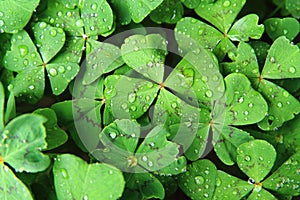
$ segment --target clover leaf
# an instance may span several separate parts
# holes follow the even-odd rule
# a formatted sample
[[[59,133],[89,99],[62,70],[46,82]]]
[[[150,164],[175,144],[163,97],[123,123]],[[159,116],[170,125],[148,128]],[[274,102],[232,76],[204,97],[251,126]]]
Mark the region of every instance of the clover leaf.
[[[195,10],[198,15],[214,25],[216,28],[213,27],[197,19],[189,17],[182,18],[177,24],[175,30],[175,36],[180,48],[184,54],[200,45],[208,49],[212,49],[221,61],[227,52],[236,48],[231,41],[248,41],[250,38],[255,39],[259,39],[264,31],[264,25],[258,25],[258,16],[254,14],[250,14],[245,16],[234,23],[233,23],[237,15],[245,3],[245,1],[236,1],[220,0],[213,2],[208,1],[206,2],[201,2]]]
[[[271,18],[267,19],[264,23],[266,31],[268,35],[273,41],[277,39],[279,37],[283,35],[287,37],[287,39],[291,40],[292,41],[298,34],[300,30],[300,26],[299,22],[296,19],[288,17],[286,18],[281,18],[283,19],[277,18]]]
[[[73,155],[67,154],[57,156],[53,167],[54,179],[54,183],[57,196],[58,199],[64,199],[68,200],[75,199],[116,199],[120,197],[123,191],[125,183],[122,173],[117,169],[109,165],[102,163],[98,163],[88,164],[81,159]],[[95,177],[99,177],[96,180]]]
[[[159,24],[164,23],[174,24],[175,23],[181,19],[184,13],[184,8],[180,1],[164,0],[157,8],[150,13],[150,18],[155,22]]]
[[[51,83],[52,90],[55,95],[61,94],[66,88],[71,80],[75,77],[79,70],[79,67],[77,63],[69,63],[66,61],[56,61],[55,56],[63,46],[65,42],[65,34],[61,28],[52,27],[44,22],[40,22],[35,24],[33,28],[34,36],[36,43],[36,47],[27,32],[23,30],[12,36],[12,42],[11,51],[6,52],[4,63],[6,68],[12,71],[19,72],[13,82],[14,89],[14,93],[16,96],[33,103],[37,102],[43,96],[45,85],[45,68]],[[46,44],[51,41],[55,41],[50,49]]]
[[[244,43],[240,44],[236,53],[231,54],[232,63],[223,63],[222,65],[226,73],[236,72],[237,71],[245,74],[251,80],[253,85],[264,97],[267,101],[269,107],[268,114],[258,125],[264,130],[271,130],[281,126],[285,122],[294,118],[295,114],[299,113],[299,101],[295,98],[287,91],[267,79],[274,79],[295,78],[299,77],[298,65],[300,56],[299,48],[297,46],[290,44],[289,40],[283,36],[276,39],[270,48],[263,69],[260,73],[255,54],[251,47]],[[283,52],[281,48],[285,48],[289,50]],[[242,68],[242,66],[247,66],[247,68]],[[285,112],[282,112],[283,108]]]
[[[24,28],[25,26],[29,21],[33,13],[40,2],[39,0],[34,0],[26,1],[28,0],[23,0],[16,2],[12,0],[6,0],[0,2],[0,33],[6,32],[9,33],[15,33]]]

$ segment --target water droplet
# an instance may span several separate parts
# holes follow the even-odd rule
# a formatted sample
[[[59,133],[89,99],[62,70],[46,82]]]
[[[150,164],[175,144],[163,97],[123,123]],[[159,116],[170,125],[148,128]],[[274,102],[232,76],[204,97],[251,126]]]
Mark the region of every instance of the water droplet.
[[[29,88],[31,90],[33,90],[35,88],[34,85],[30,85]]]
[[[218,188],[221,184],[221,179],[219,178],[217,178],[216,182],[216,186],[218,186]]]
[[[242,98],[241,96],[238,100],[238,103],[242,103],[244,100],[243,96]]]
[[[60,16],[58,17],[62,16],[62,12],[60,10],[57,14],[57,16]]]
[[[63,66],[59,66],[58,68],[58,72],[63,73],[65,72],[65,67]]]
[[[4,21],[2,20],[0,20],[0,27],[4,25]]]
[[[23,63],[26,67],[28,65],[29,61],[26,59],[24,59]]]
[[[175,109],[177,107],[177,103],[175,102],[174,101],[171,105],[171,107]]]
[[[117,135],[115,132],[110,132],[109,135],[112,139],[115,139]]]
[[[84,195],[83,198],[83,200],[88,200],[88,196],[86,195]]]
[[[151,161],[149,161],[148,164],[149,167],[152,167],[153,166],[153,162]]]
[[[136,111],[137,109],[137,107],[133,105],[134,106],[132,106],[129,108],[133,111]]]
[[[95,29],[94,25],[93,27],[92,25],[90,28],[91,31],[94,31]]]
[[[19,52],[21,56],[22,57],[26,56],[28,53],[28,47],[25,45],[21,45],[17,48],[19,48]]]
[[[230,4],[231,4],[229,0],[225,0],[227,1],[224,1],[223,6],[226,7],[230,6]]]
[[[198,185],[205,183],[204,182],[204,178],[201,176],[196,176],[194,179],[195,183]]]
[[[48,25],[44,22],[41,22],[39,25],[40,28],[43,29]]]
[[[202,76],[201,80],[205,82],[209,81],[208,80],[208,77],[206,76]]]
[[[248,183],[253,184],[255,183],[254,179],[250,178],[248,179]]]
[[[251,157],[247,155],[244,157],[245,161],[250,161],[251,159]]]
[[[60,169],[61,174],[65,179],[69,178],[67,170],[63,168]]]
[[[245,111],[244,114],[247,115],[250,113],[247,111]]]
[[[142,159],[143,161],[147,161],[149,159],[145,156],[143,156]]]
[[[273,56],[270,58],[270,62],[275,63],[275,58]]]
[[[72,13],[69,11],[66,13],[68,17],[72,16]]]
[[[283,32],[285,36],[288,32],[285,28],[283,31]]]
[[[70,71],[71,71],[72,67],[71,66],[67,66],[67,70]]]
[[[206,198],[208,198],[210,196],[206,193],[205,192],[203,196]]]
[[[128,107],[126,103],[124,103],[120,106],[124,109],[128,109],[126,108]]]
[[[49,74],[54,77],[55,76],[57,75],[57,70],[53,68],[52,67],[49,71]]]
[[[97,3],[96,5],[95,3],[91,5],[91,9],[94,10],[98,9],[97,8]]]
[[[56,30],[52,29],[51,31],[50,29],[50,35],[54,37],[58,34],[57,33]]]
[[[83,27],[84,25],[84,23],[82,19],[80,19],[75,22],[77,23],[75,23],[77,27]]]
[[[290,73],[295,73],[296,71],[295,67],[290,67],[289,70]]]
[[[283,105],[281,102],[278,102],[277,105],[280,109]]]
[[[128,100],[131,104],[132,103],[136,100],[136,93],[130,93],[128,96]]]
[[[290,94],[286,91],[283,91],[283,95],[284,97],[288,97],[289,95]]]
[[[263,161],[263,157],[261,156],[260,155],[259,160]]]
[[[213,94],[211,90],[207,90],[205,93],[206,96],[210,98],[210,96],[211,98]]]

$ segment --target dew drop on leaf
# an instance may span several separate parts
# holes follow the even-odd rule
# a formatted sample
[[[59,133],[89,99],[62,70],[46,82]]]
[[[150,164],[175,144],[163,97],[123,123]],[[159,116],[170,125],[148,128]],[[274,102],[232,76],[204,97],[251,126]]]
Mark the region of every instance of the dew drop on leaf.
[[[77,27],[83,27],[84,25],[84,23],[82,19],[80,19],[75,22],[75,23]]]
[[[0,20],[0,27],[4,25],[4,21],[2,20]]]
[[[67,170],[63,168],[60,169],[61,174],[65,179],[69,178]]]
[[[51,30],[50,33],[51,36],[55,37],[57,34],[56,30]]]
[[[40,28],[42,29],[46,28],[47,24],[45,22],[41,22],[39,25]]]
[[[230,4],[231,4],[229,0],[225,0],[227,1],[224,1],[223,6],[226,7],[230,6]]]
[[[204,183],[204,178],[201,176],[196,176],[194,179],[195,183],[198,185],[200,185]]]
[[[295,67],[290,67],[289,70],[290,73],[294,74],[296,71]]]
[[[207,90],[205,93],[206,96],[210,98],[211,96],[212,98],[213,94],[211,90]]]
[[[24,45],[21,45],[17,48],[19,48],[19,52],[21,56],[22,57],[26,56],[28,53],[28,47]]]
[[[136,94],[134,93],[130,93],[128,96],[128,100],[131,104],[132,103],[136,100]]]
[[[246,155],[244,159],[246,160],[244,161],[250,161],[251,159],[251,157],[247,155]]]
[[[97,8],[97,3],[96,5],[95,3],[91,5],[91,9],[94,10],[98,9]]]
[[[64,73],[65,71],[65,67],[64,66],[60,66],[59,65],[58,70],[60,73]]]
[[[55,76],[57,75],[57,70],[53,68],[52,67],[49,71],[50,75],[54,77]]]

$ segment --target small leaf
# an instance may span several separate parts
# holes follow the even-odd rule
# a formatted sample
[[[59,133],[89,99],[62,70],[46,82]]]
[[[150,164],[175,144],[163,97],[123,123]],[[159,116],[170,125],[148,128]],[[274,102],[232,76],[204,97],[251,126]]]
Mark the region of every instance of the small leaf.
[[[60,129],[58,125],[57,124],[57,118],[55,113],[54,110],[53,110],[49,108],[42,108],[44,109],[39,109],[33,112],[34,113],[44,116],[47,120],[45,124],[45,125],[47,136],[46,135],[47,149],[45,150],[50,150],[60,146],[66,142],[68,138],[68,136],[64,130]]]
[[[285,37],[291,41],[297,36],[300,30],[300,25],[298,21],[294,18],[288,17],[284,18],[270,18],[264,21],[264,26],[265,24],[266,31],[269,37],[274,41],[279,37],[284,35]]]
[[[211,161],[207,160],[200,160],[194,162],[187,167],[187,172],[179,175],[178,183],[183,192],[188,195],[191,199],[212,199],[214,194],[215,187],[217,176],[217,170],[215,166]]]
[[[125,43],[121,47],[121,53],[124,60],[127,65],[144,76],[160,84],[163,80],[164,70],[164,64],[166,53],[167,55],[166,43],[165,39],[161,36],[157,34],[151,34],[146,36],[140,35],[134,35],[129,37],[125,39]]]
[[[253,185],[252,185],[247,182],[230,175],[222,171],[218,170],[216,184],[215,192],[213,198],[215,200],[224,199],[239,200],[246,196],[249,192],[250,193],[253,188]]]
[[[7,52],[4,58],[4,67],[12,71],[19,72],[23,70],[26,70],[33,67],[38,65],[42,65],[43,63],[42,59],[40,57],[34,44],[26,31],[22,30],[12,36],[11,41],[12,45],[11,46],[11,50]]]
[[[126,0],[126,2],[132,18],[135,23],[140,23],[150,12],[158,7],[163,1],[164,0],[154,0],[150,1],[144,0],[140,0],[134,1],[134,2],[130,0]]]
[[[150,17],[153,21],[159,24],[163,23],[174,24],[181,19],[184,13],[184,9],[180,1],[166,0],[164,0],[156,9],[151,12]]]
[[[119,67],[124,63],[122,59],[120,50],[117,46],[107,43],[103,43],[97,42],[93,40],[90,40],[89,43],[91,46],[92,51],[87,54],[87,57],[86,70],[84,74],[83,81],[85,84],[89,84],[93,82],[98,78],[104,74],[110,72]]]
[[[126,189],[121,199],[122,200],[134,199],[132,195],[134,194],[138,196],[136,199],[154,199],[152,198],[164,199],[165,193],[164,188],[160,181],[150,173],[141,173],[137,174],[132,173],[128,174],[125,174],[126,184]],[[138,192],[138,194],[135,193]]]
[[[15,33],[24,28],[25,26],[29,21],[32,15],[36,8],[39,4],[39,0],[21,0],[17,2],[13,0],[6,0],[0,2],[0,33],[4,32],[11,33]]]
[[[242,74],[237,73],[233,73],[225,77],[226,91],[225,96],[226,94],[226,115],[225,124],[232,125],[241,125],[252,124],[261,121],[266,115],[268,110],[268,106],[262,95],[251,87],[251,84],[247,77]]]
[[[300,76],[300,51],[297,45],[294,45],[290,43],[290,41],[283,36],[281,36],[275,40],[270,49],[262,72],[262,76],[265,78],[275,79],[292,78],[299,78]]]
[[[211,23],[224,33],[227,33],[234,21],[236,17],[244,5],[246,1],[244,0],[217,0],[219,1],[212,2],[206,1],[208,2],[201,2],[197,8],[195,10],[198,15]]]
[[[189,17],[185,17],[180,20],[176,25],[175,30],[174,28],[175,33],[175,37],[180,49],[185,54],[190,51],[197,49],[202,46],[203,47],[207,49],[214,49],[223,38],[224,38],[221,32],[220,32],[213,27],[202,22],[197,19]]]
[[[276,159],[276,152],[273,146],[267,142],[263,140],[254,140],[241,144],[237,149],[237,163],[240,169],[250,178],[254,179],[256,181],[254,182],[259,182],[265,178],[271,170]],[[269,152],[267,153],[264,152]]]
[[[151,82],[141,79],[131,78],[124,76],[112,75],[114,76],[108,76],[105,81],[105,86],[106,86],[105,90],[104,95],[106,99],[106,106],[110,107],[113,115],[117,118],[136,119],[143,115],[147,111],[157,95],[159,89],[159,85],[154,84]]]
[[[300,171],[299,167],[300,159],[300,153],[298,152],[297,152],[288,159],[285,163],[263,182],[263,187],[264,187],[270,190],[275,191],[280,194],[290,195],[297,196],[300,194]]]
[[[300,102],[294,97],[285,90],[282,88],[269,81],[263,79],[260,83],[258,90],[265,98],[267,100],[269,108],[268,113],[268,114],[262,121],[258,123],[259,127],[264,130],[271,130],[275,129],[279,127],[285,122],[294,118],[296,114],[300,112]]]
[[[36,45],[38,48],[44,63],[48,63],[60,50],[64,45],[65,41],[65,35],[64,30],[60,28],[52,27],[44,22],[39,22],[34,25],[33,30]],[[51,46],[47,45],[51,43]]]
[[[38,115],[32,114],[24,114],[14,119],[4,128],[2,140],[0,142],[0,153],[3,158],[5,163],[7,163],[15,169],[16,171],[21,172],[25,171],[28,172],[37,172],[45,170],[50,164],[50,159],[39,151],[47,147],[47,143],[45,141],[46,134],[43,124],[46,121],[45,118]]]
[[[251,38],[252,39],[260,39],[264,31],[264,25],[258,25],[258,23],[259,17],[255,14],[249,14],[240,19],[236,22],[234,24],[231,28],[228,34],[228,37],[233,41],[247,41]]]
[[[27,188],[22,181],[20,181],[6,165],[2,164],[0,164],[0,186],[1,190],[0,195],[0,199],[6,200],[7,199],[16,199],[29,200],[33,200],[33,199],[30,192]]]
[[[54,182],[57,198],[60,199],[70,200],[77,199],[97,199],[101,200],[112,199],[118,199],[121,195],[123,191],[125,183],[122,173],[117,169],[109,165],[103,163],[99,164],[100,163],[88,164],[79,158],[69,154],[65,154],[57,156],[57,157],[54,163],[53,171],[54,175]],[[99,177],[96,180],[95,177]]]

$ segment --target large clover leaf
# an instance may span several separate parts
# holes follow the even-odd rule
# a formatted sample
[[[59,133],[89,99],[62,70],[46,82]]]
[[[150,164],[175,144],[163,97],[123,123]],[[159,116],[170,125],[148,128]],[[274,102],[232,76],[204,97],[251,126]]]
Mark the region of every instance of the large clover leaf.
[[[175,30],[175,36],[180,48],[184,54],[200,45],[208,49],[215,50],[214,52],[221,61],[227,52],[235,48],[234,44],[230,41],[248,41],[249,38],[256,39],[260,38],[264,30],[263,25],[257,25],[258,21],[258,16],[254,14],[247,15],[237,21],[233,24],[234,21],[237,15],[244,5],[245,1],[237,1],[220,0],[213,2],[207,1],[201,2],[195,10],[198,15],[214,25],[217,29],[209,25],[194,18],[189,17],[183,18],[177,23]]]
[[[225,73],[229,73],[238,71],[248,76],[254,86],[264,97],[267,100],[269,108],[268,115],[258,125],[264,130],[271,130],[281,126],[285,122],[294,118],[294,115],[300,112],[299,107],[299,101],[285,90],[274,83],[269,81],[269,79],[277,80],[278,79],[295,78],[299,77],[300,68],[299,64],[300,52],[297,46],[290,44],[291,43],[283,36],[276,39],[269,50],[262,72],[259,71],[259,69],[254,51],[251,47],[244,43],[240,44],[236,53],[230,54],[233,61],[232,63],[222,63]]]
[[[65,90],[69,83],[79,71],[79,67],[77,63],[70,63],[67,61],[54,58],[63,46],[65,42],[65,34],[61,28],[52,27],[44,22],[40,22],[35,25],[33,29],[36,46],[34,44],[26,31],[23,30],[12,36],[12,42],[11,51],[8,51],[5,57],[4,63],[6,68],[12,71],[19,72],[13,82],[14,90],[14,94],[18,97],[22,97],[22,100],[27,100],[28,102],[35,103],[41,98],[44,92],[45,84],[45,70],[47,71],[50,81],[53,93],[56,95],[60,94]],[[49,41],[54,44],[49,47],[48,45]],[[64,54],[60,54],[60,58]]]
[[[118,199],[121,195],[124,189],[125,182],[122,173],[117,169],[113,167],[103,163],[99,164],[99,163],[88,164],[84,161],[77,157],[69,154],[64,154],[57,157],[54,163],[53,171],[54,175],[54,183],[57,196],[58,199],[72,200],[75,199],[99,199],[103,200],[110,199]],[[95,177],[99,177],[96,180]]]
[[[24,28],[25,26],[29,21],[33,12],[39,4],[39,0],[21,0],[17,2],[13,0],[6,0],[0,2],[0,33],[6,32],[9,33],[15,33]]]

